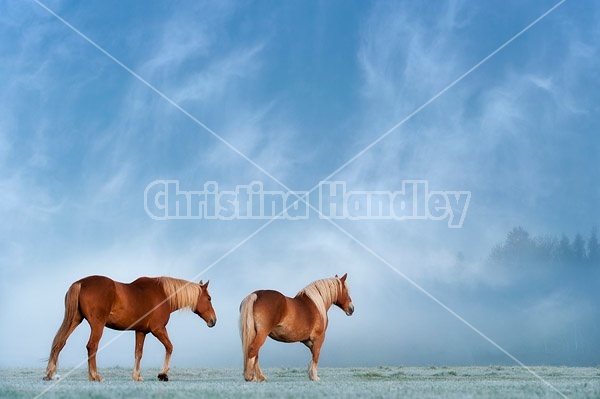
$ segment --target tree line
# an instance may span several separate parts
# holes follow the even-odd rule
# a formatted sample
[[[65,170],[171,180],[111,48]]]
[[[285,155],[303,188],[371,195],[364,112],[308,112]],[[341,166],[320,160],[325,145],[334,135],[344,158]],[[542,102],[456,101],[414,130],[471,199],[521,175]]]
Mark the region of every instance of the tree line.
[[[564,266],[593,266],[600,267],[600,245],[595,228],[587,238],[577,233],[572,240],[564,233],[560,237],[549,235],[531,236],[522,226],[516,226],[508,233],[504,242],[498,244],[491,250],[488,261],[493,264],[501,264],[509,266],[523,266],[543,263]]]

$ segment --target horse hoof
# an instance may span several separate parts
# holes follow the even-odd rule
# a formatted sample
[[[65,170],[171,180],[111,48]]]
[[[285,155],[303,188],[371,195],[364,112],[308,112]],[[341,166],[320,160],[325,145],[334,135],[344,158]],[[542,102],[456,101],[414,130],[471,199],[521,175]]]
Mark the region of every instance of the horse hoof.
[[[158,380],[162,381],[166,381],[165,382],[169,380],[168,377],[169,376],[165,373],[160,373],[158,376]]]
[[[43,379],[45,381],[49,381],[53,380],[53,378],[49,376],[44,376]]]

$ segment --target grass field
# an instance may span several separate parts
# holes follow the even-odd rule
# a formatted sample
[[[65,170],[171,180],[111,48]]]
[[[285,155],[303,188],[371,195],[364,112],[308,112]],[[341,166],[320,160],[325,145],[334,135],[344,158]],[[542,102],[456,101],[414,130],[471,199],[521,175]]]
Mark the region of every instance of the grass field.
[[[106,381],[100,383],[89,383],[85,369],[76,370],[66,378],[56,381],[42,381],[43,369],[2,369],[2,379],[0,383],[0,398],[33,398],[41,394],[43,398],[214,398],[232,397],[255,398],[310,398],[333,397],[372,398],[400,397],[405,398],[562,398],[559,394],[523,368],[494,366],[484,367],[432,367],[422,368],[404,367],[350,368],[323,368],[319,370],[321,382],[309,382],[305,369],[291,368],[273,368],[264,370],[268,383],[248,383],[244,381],[240,369],[171,369],[169,382],[160,382],[156,380],[157,369],[142,370],[145,381],[137,384],[130,379],[131,370],[124,368],[112,368],[100,370]],[[600,398],[600,368],[550,367],[533,367],[533,371],[569,398]]]

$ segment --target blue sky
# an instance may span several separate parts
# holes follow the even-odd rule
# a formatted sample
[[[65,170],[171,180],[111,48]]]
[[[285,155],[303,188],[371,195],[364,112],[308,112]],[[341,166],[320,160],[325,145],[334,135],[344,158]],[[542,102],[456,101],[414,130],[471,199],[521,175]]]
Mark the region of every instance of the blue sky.
[[[1,342],[19,342],[1,350],[0,366],[41,366],[62,316],[63,295],[74,280],[98,273],[126,282],[142,275],[170,275],[191,280],[264,224],[261,220],[152,220],[144,210],[144,188],[155,179],[174,179],[188,190],[199,190],[207,180],[228,188],[260,180],[268,190],[282,190],[278,184],[33,1],[2,1],[0,20],[0,188],[0,252],[2,323]],[[426,2],[217,2],[147,3],[48,1],[45,5],[215,133],[293,190],[309,190],[554,6],[556,1]],[[514,225],[521,225],[534,234],[587,234],[598,225],[599,182],[600,27],[600,9],[594,1],[567,1],[330,179],[342,180],[355,190],[400,190],[404,180],[427,180],[432,190],[470,190],[471,199],[463,227],[455,230],[440,221],[338,221],[339,225],[376,254],[442,300],[518,358],[534,363],[599,363],[576,352],[568,360],[526,351],[530,342],[571,342],[596,309],[593,301],[560,290],[531,303],[489,308],[485,293],[510,283],[511,279],[485,267],[486,256]],[[259,288],[274,288],[291,295],[313,280],[348,272],[357,313],[351,318],[332,308],[329,334],[322,355],[322,365],[512,363],[509,359],[350,238],[314,214],[305,221],[277,220],[206,271],[220,323],[211,331],[191,314],[175,314],[169,326],[175,349],[172,365],[238,367],[241,363],[237,329],[237,307],[244,296]],[[270,343],[265,347],[264,366],[304,365],[309,358],[303,346]],[[100,365],[132,365],[134,334],[125,334],[99,355]],[[67,367],[85,358],[86,327],[79,327],[60,358]],[[163,354],[159,344],[149,338],[143,366],[158,365]],[[479,293],[480,305],[457,294],[466,289]],[[458,251],[468,259],[466,270],[455,270]],[[23,342],[33,328],[36,339]],[[359,341],[363,350],[348,349]],[[104,340],[117,336],[107,330]]]

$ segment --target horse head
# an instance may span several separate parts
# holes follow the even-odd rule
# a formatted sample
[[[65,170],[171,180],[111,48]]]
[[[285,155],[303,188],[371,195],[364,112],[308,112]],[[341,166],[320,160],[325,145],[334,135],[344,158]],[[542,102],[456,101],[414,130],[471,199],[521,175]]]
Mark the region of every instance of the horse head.
[[[349,289],[347,283],[346,284],[347,273],[340,278],[336,275],[335,277],[339,279],[342,288],[339,292],[335,305],[342,309],[348,316],[352,315],[354,311],[354,306],[351,298],[349,293]]]
[[[206,322],[208,327],[213,327],[216,323],[217,318],[211,302],[211,297],[207,289],[209,282],[208,280],[204,285],[201,279],[199,284],[200,288],[200,292],[194,312],[199,316]]]

